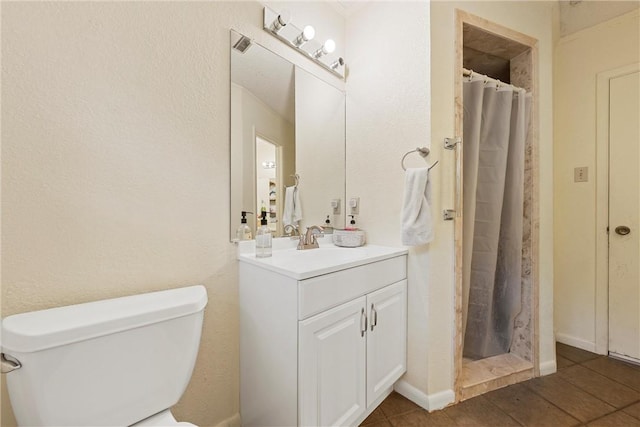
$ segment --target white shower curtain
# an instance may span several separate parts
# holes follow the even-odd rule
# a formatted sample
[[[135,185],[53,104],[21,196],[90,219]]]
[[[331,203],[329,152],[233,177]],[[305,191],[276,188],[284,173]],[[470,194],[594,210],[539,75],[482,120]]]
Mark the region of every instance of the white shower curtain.
[[[515,319],[521,308],[521,285],[524,173],[524,153],[530,114],[531,95],[511,87],[485,81],[481,78],[473,78],[464,82],[463,90],[464,116],[464,145],[463,196],[464,214],[463,233],[464,237],[463,256],[463,294],[464,356],[475,360],[509,352]]]

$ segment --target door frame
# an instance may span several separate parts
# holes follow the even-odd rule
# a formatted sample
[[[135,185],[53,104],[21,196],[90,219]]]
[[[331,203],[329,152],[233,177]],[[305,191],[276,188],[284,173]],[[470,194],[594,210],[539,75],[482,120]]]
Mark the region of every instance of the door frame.
[[[282,219],[284,204],[284,192],[285,186],[284,182],[283,159],[283,148],[281,144],[259,132],[254,128],[253,138],[254,142],[253,147],[253,158],[256,159],[254,168],[257,168],[257,150],[256,146],[259,139],[271,144],[275,147],[276,177],[276,206],[278,222],[276,222],[276,236],[283,236],[283,230]],[[255,208],[255,215],[256,223],[260,215],[260,206],[258,206],[257,197],[257,170],[255,170],[253,182],[254,189],[253,194],[253,199],[256,203]]]
[[[463,74],[464,25],[469,25],[508,41],[517,43],[528,47],[528,55],[521,64],[528,73],[530,90],[533,96],[530,127],[531,134],[530,151],[525,153],[525,161],[531,161],[530,180],[531,197],[529,213],[531,225],[528,257],[531,268],[530,278],[531,282],[531,334],[533,374],[536,377],[540,376],[539,311],[539,226],[540,220],[539,205],[539,81],[538,40],[534,38],[460,9],[456,9],[455,23],[456,31],[454,92],[455,106],[455,135],[463,137]],[[454,222],[455,256],[454,260],[455,298],[454,376],[453,380],[456,403],[463,399],[463,390],[462,291],[463,274],[462,270],[463,258],[463,220],[464,208],[462,198],[463,166],[463,149],[456,143],[455,157],[456,167],[455,207],[456,211]],[[486,392],[498,387],[496,382],[492,384],[486,383]]]
[[[608,354],[609,326],[608,294],[609,290],[609,277],[608,273],[609,265],[609,233],[607,229],[609,225],[609,113],[610,99],[609,81],[614,78],[640,71],[640,63],[636,63],[597,73],[596,112],[596,250],[596,278],[595,301],[595,352],[599,354]]]

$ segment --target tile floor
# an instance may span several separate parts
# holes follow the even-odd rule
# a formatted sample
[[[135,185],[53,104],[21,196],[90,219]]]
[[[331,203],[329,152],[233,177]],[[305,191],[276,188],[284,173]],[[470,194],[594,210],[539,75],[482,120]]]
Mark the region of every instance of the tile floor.
[[[619,427],[640,426],[640,367],[558,343],[556,347],[558,372],[548,376],[537,378],[481,395],[440,411],[429,413],[398,394],[393,392],[361,425],[371,427],[410,426],[418,427],[437,426],[611,426]]]

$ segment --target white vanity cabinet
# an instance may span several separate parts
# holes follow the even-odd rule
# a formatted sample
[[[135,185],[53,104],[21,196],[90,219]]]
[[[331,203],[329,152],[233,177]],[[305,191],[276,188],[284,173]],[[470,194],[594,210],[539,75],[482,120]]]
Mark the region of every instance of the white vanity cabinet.
[[[299,329],[299,405],[300,425],[308,426],[353,425],[357,423],[365,411],[381,397],[385,397],[393,383],[406,371],[406,279],[300,322]]]
[[[318,264],[324,255],[308,250],[298,256],[317,260],[308,270],[290,271],[279,266],[276,250],[272,261],[254,258],[251,254],[240,256],[240,341],[241,396],[240,409],[243,426],[306,426],[357,425],[390,393],[394,384],[406,370],[406,309],[407,303],[406,250],[366,246],[370,249],[357,258],[347,251],[348,261],[326,268]]]

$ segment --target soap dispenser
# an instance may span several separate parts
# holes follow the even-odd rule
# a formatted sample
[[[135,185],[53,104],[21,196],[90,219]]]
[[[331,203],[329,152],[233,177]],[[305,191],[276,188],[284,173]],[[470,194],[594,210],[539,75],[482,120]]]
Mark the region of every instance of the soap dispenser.
[[[355,215],[349,215],[351,218],[349,226],[345,227],[345,230],[357,230],[355,218]]]
[[[267,212],[262,212],[261,219],[261,225],[256,234],[256,240],[255,244],[256,250],[256,257],[259,258],[269,257],[272,256],[272,236],[271,231],[268,226],[267,216]]]
[[[327,215],[323,229],[324,234],[333,234],[334,228],[331,223],[330,219],[330,215]]]
[[[252,233],[251,228],[247,225],[247,221],[246,214],[251,214],[253,212],[241,211],[241,223],[236,232],[236,241],[252,240]]]

